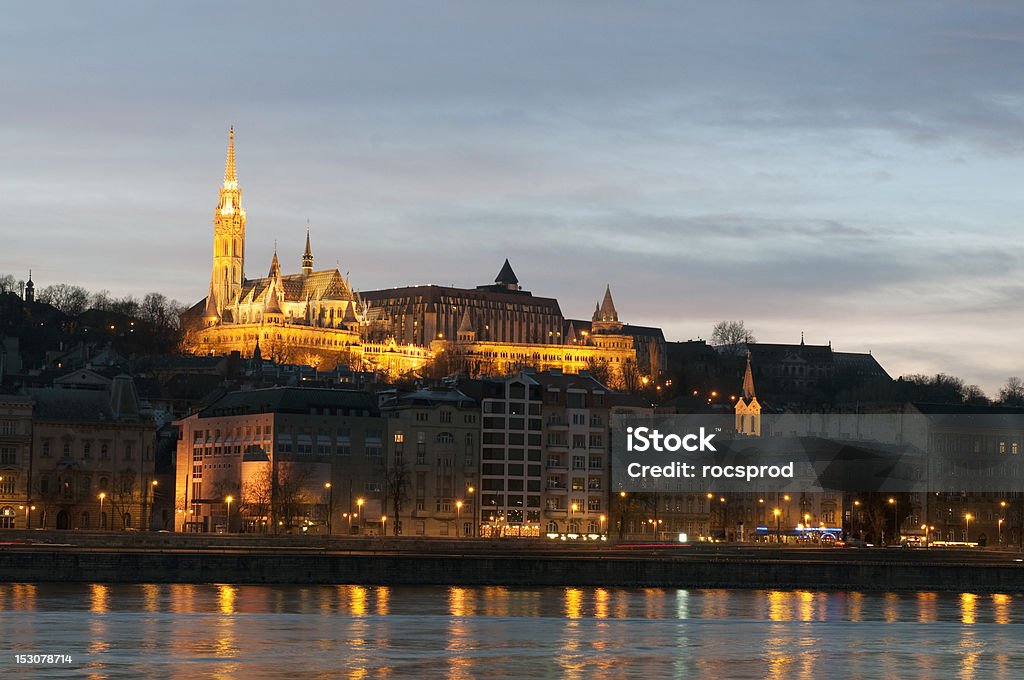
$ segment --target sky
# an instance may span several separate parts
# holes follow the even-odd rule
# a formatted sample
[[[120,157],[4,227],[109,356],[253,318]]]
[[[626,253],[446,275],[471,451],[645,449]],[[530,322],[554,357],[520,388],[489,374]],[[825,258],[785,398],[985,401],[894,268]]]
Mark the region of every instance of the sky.
[[[601,2],[444,2],[5,3],[0,17],[0,274],[33,272],[38,286],[63,281],[120,295],[157,291],[190,304],[207,294],[212,253],[212,217],[223,172],[228,127],[236,127],[238,174],[247,215],[246,275],[265,276],[276,240],[285,271],[298,271],[308,219],[317,268],[337,266],[361,290],[428,283],[470,287],[491,282],[508,256],[524,288],[559,300],[565,316],[587,318],[609,283],[622,321],[663,327],[668,340],[707,338],[717,320],[741,318],[761,342],[831,343],[837,351],[870,351],[892,375],[946,372],[994,393],[1009,375],[1024,375],[1020,224],[1024,202],[1024,7],[1015,2]]]

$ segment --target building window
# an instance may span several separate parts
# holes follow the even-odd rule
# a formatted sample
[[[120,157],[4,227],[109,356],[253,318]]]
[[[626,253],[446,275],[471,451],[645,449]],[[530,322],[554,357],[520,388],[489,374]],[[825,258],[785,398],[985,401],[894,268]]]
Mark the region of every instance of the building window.
[[[16,422],[8,420],[0,421],[0,435],[12,435],[16,434]]]
[[[572,463],[573,469],[584,469],[586,465],[586,457],[581,455],[574,455],[572,458]]]
[[[62,448],[62,453],[63,457],[68,458],[71,456],[71,442],[65,441]]]
[[[416,412],[416,422],[427,422],[429,419],[429,414],[425,412]]]
[[[0,464],[7,465],[16,465],[16,449],[12,447],[4,447],[0,449]]]
[[[598,498],[588,498],[587,510],[592,512],[601,510],[601,500]]]
[[[132,443],[125,443],[124,448],[124,460],[132,460],[133,454],[133,447]]]
[[[51,444],[49,440],[44,440],[42,444],[42,457],[50,457],[51,453]]]
[[[16,477],[12,474],[8,473],[0,477],[0,494],[7,495],[12,495],[15,490]]]
[[[90,458],[91,454],[91,442],[85,442],[83,445],[83,458]]]
[[[441,411],[439,415],[440,421],[442,423],[452,423],[452,411]]]
[[[108,444],[104,443],[105,444],[101,444],[100,455],[100,459],[104,460],[108,459],[109,455],[109,448]]]

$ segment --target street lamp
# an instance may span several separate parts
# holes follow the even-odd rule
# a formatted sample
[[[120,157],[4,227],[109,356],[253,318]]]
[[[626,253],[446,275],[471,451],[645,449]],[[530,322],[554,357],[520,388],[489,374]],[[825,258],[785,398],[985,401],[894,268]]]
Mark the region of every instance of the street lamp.
[[[357,507],[356,516],[356,522],[357,532],[361,531],[360,530],[361,518],[361,509],[365,502],[363,498],[358,498],[356,502]]]
[[[780,508],[777,507],[773,509],[773,513],[776,519],[777,528],[776,533],[776,542],[781,544],[781,515],[782,513]]]
[[[106,497],[106,492],[101,492],[98,496],[100,503],[100,517],[101,529],[105,529],[105,525],[103,511],[103,507],[104,501]]]
[[[997,546],[1001,547],[1002,543],[1001,532],[1001,528],[1005,518],[1000,517],[998,520],[997,527],[998,534],[997,535]]]
[[[599,516],[599,527],[600,531],[599,533],[603,534],[604,532],[604,524],[606,520],[606,516],[603,514]]]
[[[227,507],[227,532],[231,533],[230,519],[231,517],[231,504],[235,499],[230,495],[225,498],[225,500]]]
[[[457,516],[457,524],[456,528],[457,536],[461,536],[462,534],[460,526],[461,522],[461,509],[464,503],[460,500],[457,500],[455,506],[456,504]]]
[[[382,515],[381,520],[381,524],[382,526],[381,531],[381,535],[382,537],[386,536],[386,525],[387,517],[386,515]]]
[[[898,518],[898,503],[896,498],[890,497],[887,502],[894,507],[894,539],[897,544],[900,542],[900,536]]]
[[[323,485],[328,491],[329,496],[327,512],[327,525],[328,535],[332,535],[332,523],[331,523],[333,511],[333,487],[331,482],[327,482]]]
[[[853,503],[854,509],[851,515],[851,534],[856,533],[855,530],[856,517],[859,511],[860,504],[862,503],[858,500],[854,500]]]
[[[973,517],[972,513],[966,513],[964,517],[966,521],[965,534],[965,542],[969,542],[969,524]]]
[[[151,529],[152,519],[152,515],[155,508],[155,500],[156,488],[158,485],[158,480],[151,480],[151,485],[149,516],[149,521],[145,525],[145,530],[149,531]]]
[[[570,507],[569,524],[569,529],[571,532],[572,526],[572,522],[573,514],[578,511],[579,507],[578,503],[573,502]]]

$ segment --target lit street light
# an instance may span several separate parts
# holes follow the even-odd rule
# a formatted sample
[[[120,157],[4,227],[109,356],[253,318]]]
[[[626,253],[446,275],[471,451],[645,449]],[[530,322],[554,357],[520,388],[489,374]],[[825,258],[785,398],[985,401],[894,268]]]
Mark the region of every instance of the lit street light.
[[[356,516],[356,523],[357,533],[359,533],[361,528],[360,526],[361,522],[361,509],[365,502],[363,498],[358,498],[356,502],[357,507]]]
[[[970,513],[966,513],[964,517],[966,521],[965,532],[965,542],[970,542],[969,537],[969,526],[970,522],[973,518],[973,515]]]
[[[231,504],[234,500],[232,496],[228,495],[225,499],[227,507],[227,532],[231,534],[231,526],[230,522],[231,516]]]
[[[103,507],[104,501],[106,497],[106,492],[101,492],[98,496],[100,503],[100,518],[101,528],[103,529],[107,528],[103,525],[105,525],[103,511]]]
[[[781,544],[781,515],[782,513],[780,509],[776,507],[773,511],[773,513],[776,519],[777,528],[776,533],[776,542]]]
[[[381,520],[381,535],[382,537],[386,536],[386,525],[387,517],[386,515],[382,515]]]
[[[455,506],[456,504],[457,516],[457,524],[456,528],[457,536],[462,536],[461,525],[461,509],[464,503],[460,500],[457,500]]]
[[[900,543],[900,535],[898,519],[898,503],[895,497],[891,497],[887,500],[889,504],[894,506],[894,537],[895,543]]]
[[[327,513],[327,525],[328,535],[332,535],[332,529],[333,499],[333,487],[331,482],[327,482],[323,485],[328,491],[329,495]]]

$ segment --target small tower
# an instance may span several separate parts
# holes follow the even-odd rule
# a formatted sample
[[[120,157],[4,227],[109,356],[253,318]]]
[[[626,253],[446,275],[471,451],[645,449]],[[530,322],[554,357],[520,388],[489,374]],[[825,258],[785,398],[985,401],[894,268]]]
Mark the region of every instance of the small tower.
[[[313,272],[313,256],[311,251],[309,223],[307,221],[307,232],[305,246],[305,250],[302,259],[302,275],[307,276]]]
[[[735,415],[736,420],[735,429],[738,434],[749,436],[759,437],[761,433],[761,407],[756,397],[751,365],[751,354],[748,349],[746,359],[746,367],[742,387],[742,396],[736,400]]]
[[[476,339],[476,333],[471,318],[469,309],[467,308],[464,313],[457,331],[457,341],[460,343],[473,343]]]
[[[619,320],[614,304],[610,290],[610,285],[607,285],[602,303],[596,307],[595,312],[592,318],[592,329],[594,333],[617,333],[621,331],[623,325]]]
[[[24,302],[34,302],[34,284],[32,280],[32,273],[30,269],[29,273],[28,280],[25,285],[24,294]]]

